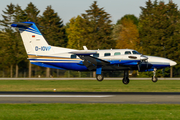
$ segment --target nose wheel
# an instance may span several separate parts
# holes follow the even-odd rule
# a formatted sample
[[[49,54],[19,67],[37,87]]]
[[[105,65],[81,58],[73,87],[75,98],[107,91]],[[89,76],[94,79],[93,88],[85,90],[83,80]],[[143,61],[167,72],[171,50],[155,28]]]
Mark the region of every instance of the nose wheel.
[[[152,82],[157,82],[158,80],[158,78],[156,76],[156,70],[158,69],[154,68],[152,79]]]
[[[159,79],[155,76],[152,76],[152,82],[157,82],[158,80]]]

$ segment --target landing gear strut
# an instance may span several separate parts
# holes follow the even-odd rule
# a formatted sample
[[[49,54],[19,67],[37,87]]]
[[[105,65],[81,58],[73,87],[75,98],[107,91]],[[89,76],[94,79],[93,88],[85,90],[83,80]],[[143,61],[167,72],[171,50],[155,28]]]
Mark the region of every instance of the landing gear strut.
[[[104,76],[102,74],[102,66],[97,66],[96,71],[96,78],[98,81],[102,81],[104,78]]]
[[[152,79],[152,82],[157,82],[158,80],[158,78],[156,76],[156,70],[158,69],[154,68]]]
[[[124,70],[124,77],[122,81],[124,84],[128,84],[129,82],[129,74],[128,70]]]

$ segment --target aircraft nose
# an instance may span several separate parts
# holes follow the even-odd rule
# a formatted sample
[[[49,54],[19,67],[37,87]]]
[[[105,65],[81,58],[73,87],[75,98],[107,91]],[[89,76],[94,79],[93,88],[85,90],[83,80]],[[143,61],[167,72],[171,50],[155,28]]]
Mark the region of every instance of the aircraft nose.
[[[177,63],[174,61],[170,61],[170,66],[175,66]]]

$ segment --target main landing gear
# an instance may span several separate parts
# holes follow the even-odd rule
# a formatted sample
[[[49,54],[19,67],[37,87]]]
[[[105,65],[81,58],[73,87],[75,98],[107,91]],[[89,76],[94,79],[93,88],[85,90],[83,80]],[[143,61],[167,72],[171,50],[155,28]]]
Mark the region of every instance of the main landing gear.
[[[128,70],[124,70],[124,76],[122,81],[124,84],[128,84],[129,82],[129,74]]]
[[[96,74],[96,77],[97,81],[103,81],[104,77],[104,75],[100,74]]]
[[[96,71],[96,78],[98,81],[102,81],[104,78],[103,74],[102,73],[102,66],[97,66]]]
[[[102,67],[100,67],[98,66],[96,70],[96,77],[97,81],[103,81],[104,77],[104,75],[102,73]],[[124,70],[124,76],[122,81],[124,84],[128,84],[129,82],[129,74],[128,70]]]
[[[156,70],[158,69],[154,68],[152,79],[152,82],[157,82],[158,80],[158,78],[156,76]]]
[[[122,81],[124,84],[128,84],[129,82],[129,74],[128,70],[125,70],[124,72],[124,76]],[[104,77],[104,75],[102,74],[96,74],[96,77],[97,81],[103,81]]]

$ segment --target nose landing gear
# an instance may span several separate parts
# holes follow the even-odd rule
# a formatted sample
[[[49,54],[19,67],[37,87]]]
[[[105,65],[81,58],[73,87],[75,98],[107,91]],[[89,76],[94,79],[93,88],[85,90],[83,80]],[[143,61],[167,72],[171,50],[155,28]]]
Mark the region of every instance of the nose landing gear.
[[[154,68],[152,79],[152,82],[157,82],[158,80],[158,78],[156,76],[156,70],[158,69]]]

